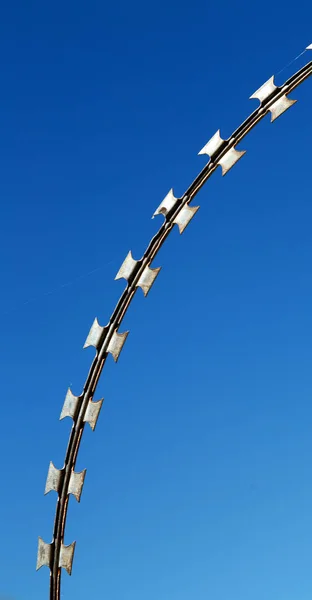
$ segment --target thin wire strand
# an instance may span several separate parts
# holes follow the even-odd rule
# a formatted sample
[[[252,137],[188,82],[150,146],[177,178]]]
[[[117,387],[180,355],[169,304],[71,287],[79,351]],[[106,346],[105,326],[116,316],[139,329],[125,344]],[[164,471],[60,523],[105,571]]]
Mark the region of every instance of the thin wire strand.
[[[84,273],[73,279],[55,287],[51,290],[46,292],[41,293],[32,298],[20,303],[11,309],[3,313],[4,316],[16,311],[25,306],[38,301],[63,289],[72,285],[81,280],[86,278],[103,269],[116,261],[112,260],[107,263],[92,270],[86,273]]]
[[[307,52],[307,48],[305,48],[301,53],[294,58],[288,63],[280,70],[274,75],[276,76],[283,72],[284,71],[295,62],[302,56]]]

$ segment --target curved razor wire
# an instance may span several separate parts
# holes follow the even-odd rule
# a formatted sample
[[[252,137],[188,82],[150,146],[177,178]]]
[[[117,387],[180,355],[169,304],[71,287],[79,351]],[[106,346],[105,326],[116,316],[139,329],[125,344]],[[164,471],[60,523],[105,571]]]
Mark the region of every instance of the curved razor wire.
[[[62,567],[71,575],[75,544],[64,545],[64,537],[69,497],[70,493],[80,502],[86,470],[79,472],[74,471],[84,427],[87,422],[94,431],[103,400],[93,401],[98,381],[109,353],[117,361],[129,332],[119,333],[119,328],[138,287],[147,295],[160,270],[149,266],[176,223],[181,234],[200,207],[189,204],[219,165],[224,176],[245,153],[235,147],[266,114],[271,113],[271,123],[296,102],[287,96],[312,74],[312,60],[293,75],[281,86],[275,86],[274,75],[249,98],[260,100],[260,106],[235,130],[228,140],[221,139],[219,129],[198,154],[209,155],[209,161],[186,191],[182,197],[175,198],[172,188],[158,207],[153,216],[161,214],[166,218],[159,230],[150,242],[141,260],[134,260],[130,251],[119,270],[115,279],[124,278],[127,283],[107,325],[102,327],[95,318],[86,340],[84,347],[95,346],[96,355],[93,361],[82,392],[80,396],[74,396],[69,388],[66,396],[60,418],[71,417],[73,421],[63,468],[58,470],[51,461],[48,472],[45,493],[55,490],[58,494],[52,542],[47,544],[39,537],[37,569],[45,565],[50,568],[50,600],[60,600],[61,578]],[[312,50],[312,44],[305,49]]]

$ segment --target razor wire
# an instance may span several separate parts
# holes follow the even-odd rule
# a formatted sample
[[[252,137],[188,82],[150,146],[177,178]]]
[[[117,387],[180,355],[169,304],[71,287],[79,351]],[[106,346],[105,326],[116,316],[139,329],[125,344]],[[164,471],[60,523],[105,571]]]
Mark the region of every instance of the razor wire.
[[[57,500],[52,542],[47,543],[39,536],[37,560],[37,570],[46,565],[50,570],[50,600],[60,600],[62,568],[71,576],[76,542],[65,546],[64,538],[69,499],[71,494],[80,502],[86,471],[75,472],[75,466],[83,432],[86,422],[94,431],[104,399],[93,401],[97,385],[108,355],[110,353],[117,362],[129,332],[120,333],[119,329],[128,308],[138,288],[142,289],[144,296],[148,294],[161,268],[151,268],[151,263],[176,224],[181,235],[200,207],[189,205],[192,200],[217,168],[221,166],[223,177],[242,157],[247,151],[236,149],[237,144],[270,112],[272,123],[297,101],[287,97],[291,92],[312,75],[312,61],[309,61],[281,86],[275,86],[274,75],[260,87],[250,98],[259,100],[260,105],[233,133],[229,139],[222,139],[219,129],[198,153],[209,156],[209,161],[180,198],[175,197],[171,188],[154,213],[153,217],[162,214],[165,220],[148,245],[141,259],[135,261],[130,250],[114,279],[124,278],[127,284],[106,326],[101,326],[96,318],[91,327],[83,348],[92,346],[97,350],[80,396],[75,396],[69,387],[59,419],[71,416],[73,423],[66,452],[63,469],[58,469],[50,461],[44,494],[54,490],[57,494]],[[311,43],[294,61],[307,50],[312,50]]]

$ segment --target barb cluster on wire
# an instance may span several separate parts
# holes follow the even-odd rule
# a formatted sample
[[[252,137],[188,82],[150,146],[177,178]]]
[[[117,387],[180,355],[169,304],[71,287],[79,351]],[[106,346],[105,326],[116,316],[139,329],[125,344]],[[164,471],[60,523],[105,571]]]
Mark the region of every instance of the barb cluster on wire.
[[[271,113],[271,122],[276,119],[297,101],[287,97],[290,93],[312,74],[312,61],[310,61],[279,87],[274,84],[274,75],[250,97],[260,101],[260,106],[240,126],[228,140],[221,139],[219,129],[198,154],[209,155],[209,161],[186,191],[182,197],[175,198],[172,188],[158,207],[153,216],[161,214],[166,218],[157,233],[150,242],[141,260],[134,260],[130,251],[117,274],[115,279],[124,278],[128,283],[118,302],[107,325],[103,327],[95,319],[83,347],[94,346],[96,350],[96,355],[93,361],[82,392],[80,396],[76,396],[68,389],[60,418],[71,417],[73,422],[63,468],[59,470],[50,462],[45,490],[45,494],[53,490],[58,494],[52,542],[47,544],[39,537],[37,569],[45,565],[50,568],[50,600],[60,600],[61,573],[63,568],[71,575],[75,544],[63,545],[69,498],[70,493],[80,502],[86,471],[74,472],[76,460],[84,428],[87,422],[94,431],[101,408],[103,400],[93,401],[97,385],[107,357],[110,352],[116,363],[129,332],[120,333],[119,328],[138,287],[147,295],[161,268],[151,268],[151,263],[176,223],[181,234],[200,207],[189,204],[219,165],[222,169],[222,175],[226,174],[245,153],[236,149],[236,146],[246,135],[266,114]],[[305,49],[312,50],[312,44]]]

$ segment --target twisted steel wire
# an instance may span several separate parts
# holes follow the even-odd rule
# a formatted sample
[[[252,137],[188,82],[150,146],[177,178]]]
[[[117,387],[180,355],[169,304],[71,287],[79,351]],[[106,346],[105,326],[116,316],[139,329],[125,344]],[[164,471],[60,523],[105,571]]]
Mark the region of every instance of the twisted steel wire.
[[[235,147],[259,121],[270,112],[272,122],[296,102],[288,98],[289,94],[312,74],[312,60],[293,75],[281,86],[275,86],[273,76],[250,97],[260,99],[260,105],[233,133],[229,140],[222,140],[219,130],[199,153],[210,155],[210,160],[180,198],[175,198],[171,189],[153,215],[163,214],[165,219],[159,230],[151,240],[140,260],[135,261],[129,252],[115,279],[125,277],[127,284],[115,308],[107,325],[102,328],[95,319],[84,346],[93,345],[97,350],[81,394],[78,398],[68,389],[60,419],[70,415],[73,421],[63,467],[60,471],[50,463],[45,492],[56,491],[58,495],[52,541],[49,545],[39,538],[37,569],[44,565],[50,568],[50,600],[60,600],[62,567],[71,575],[75,542],[65,547],[64,538],[69,498],[70,493],[80,502],[85,472],[78,473],[74,471],[84,427],[87,421],[94,431],[103,400],[94,402],[93,397],[108,354],[111,353],[117,362],[128,332],[120,334],[118,330],[138,287],[142,288],[144,295],[148,293],[160,269],[151,269],[150,265],[176,223],[181,234],[199,208],[188,205],[217,168],[221,166],[223,176],[244,155],[245,151],[237,151]],[[311,44],[306,50],[312,50]]]

